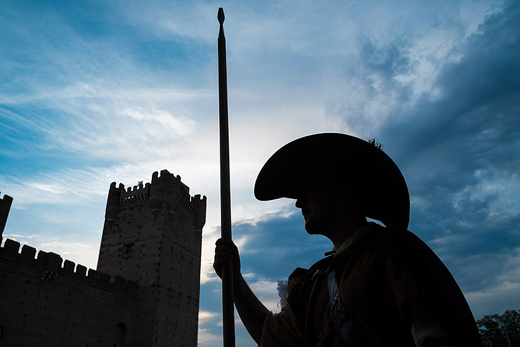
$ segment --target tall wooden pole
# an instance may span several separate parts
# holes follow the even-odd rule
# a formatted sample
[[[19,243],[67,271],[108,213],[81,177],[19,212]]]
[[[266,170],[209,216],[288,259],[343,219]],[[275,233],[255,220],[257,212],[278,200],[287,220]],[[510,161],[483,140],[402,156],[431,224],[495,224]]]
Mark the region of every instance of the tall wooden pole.
[[[231,225],[231,209],[230,186],[229,151],[228,105],[227,101],[227,80],[226,57],[226,46],[223,25],[225,17],[223,9],[219,8],[217,17],[220,24],[220,29],[218,39],[218,59],[219,81],[219,118],[220,140],[220,163],[221,205],[221,237],[225,240],[232,240]],[[222,298],[223,320],[223,343],[224,347],[235,347],[234,307],[233,298],[233,269],[231,263],[222,269]]]

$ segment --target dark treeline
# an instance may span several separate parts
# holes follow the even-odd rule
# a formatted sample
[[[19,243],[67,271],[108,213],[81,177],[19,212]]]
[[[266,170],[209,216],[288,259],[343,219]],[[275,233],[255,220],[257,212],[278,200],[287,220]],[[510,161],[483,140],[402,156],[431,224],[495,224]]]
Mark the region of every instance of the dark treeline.
[[[484,347],[499,347],[520,346],[520,310],[507,310],[501,315],[496,314],[490,315],[486,315],[481,319],[477,321],[477,325],[482,338]]]

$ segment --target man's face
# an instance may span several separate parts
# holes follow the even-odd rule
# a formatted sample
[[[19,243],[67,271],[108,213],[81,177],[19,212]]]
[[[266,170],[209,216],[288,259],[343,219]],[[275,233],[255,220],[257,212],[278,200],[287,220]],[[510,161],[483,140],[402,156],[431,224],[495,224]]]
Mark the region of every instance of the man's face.
[[[313,181],[304,185],[295,204],[296,207],[302,209],[302,214],[305,220],[305,229],[310,234],[327,234],[327,231],[333,223],[334,211],[336,200],[335,198],[336,194],[335,189],[330,184],[319,181]]]

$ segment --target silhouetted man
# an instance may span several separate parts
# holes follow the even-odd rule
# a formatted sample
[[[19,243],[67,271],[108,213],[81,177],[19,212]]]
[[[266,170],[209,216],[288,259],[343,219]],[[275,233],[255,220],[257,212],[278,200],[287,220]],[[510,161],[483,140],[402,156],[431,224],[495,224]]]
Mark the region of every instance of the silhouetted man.
[[[449,272],[428,246],[407,230],[409,218],[409,195],[403,176],[393,161],[377,146],[354,137],[342,134],[318,134],[298,139],[281,148],[269,159],[260,172],[255,185],[255,196],[262,201],[285,197],[296,200],[296,207],[301,209],[305,222],[305,228],[309,234],[321,234],[330,239],[335,247],[309,269],[297,268],[289,278],[287,303],[278,314],[271,313],[254,295],[240,273],[240,260],[238,250],[232,242],[217,241],[214,268],[220,277],[223,264],[232,260],[234,272],[234,301],[243,323],[254,340],[262,346],[481,346],[480,338],[471,312],[458,286]],[[367,221],[367,217],[382,222],[384,226]]]

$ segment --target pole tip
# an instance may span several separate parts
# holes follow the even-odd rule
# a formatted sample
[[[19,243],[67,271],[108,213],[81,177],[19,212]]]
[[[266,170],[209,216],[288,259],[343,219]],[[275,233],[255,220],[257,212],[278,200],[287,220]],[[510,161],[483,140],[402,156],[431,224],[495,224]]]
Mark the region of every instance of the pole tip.
[[[225,17],[224,12],[222,7],[220,7],[218,11],[218,15],[217,16],[218,20],[221,25],[224,23]]]

